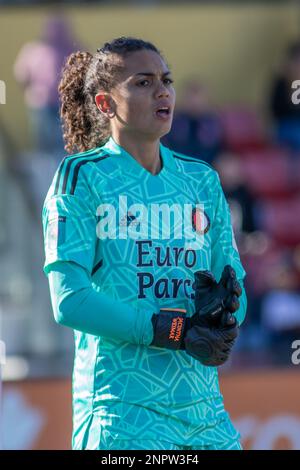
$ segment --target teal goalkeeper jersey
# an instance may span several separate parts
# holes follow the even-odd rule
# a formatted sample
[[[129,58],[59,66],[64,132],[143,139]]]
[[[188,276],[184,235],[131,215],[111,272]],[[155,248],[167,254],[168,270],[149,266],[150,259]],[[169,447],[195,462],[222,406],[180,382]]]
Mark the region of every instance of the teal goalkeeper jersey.
[[[245,272],[241,263],[231,224],[229,207],[224,195],[217,172],[203,161],[174,152],[160,144],[162,170],[153,176],[111,138],[104,146],[63,158],[45,200],[43,211],[43,223],[46,255],[44,270],[50,281],[52,304],[56,320],[74,329],[75,353],[73,376],[73,449],[108,449],[114,439],[155,439],[186,446],[220,444],[239,437],[225,410],[219,387],[217,368],[204,366],[182,350],[175,351],[150,346],[153,336],[151,316],[162,308],[171,307],[185,309],[189,317],[194,313],[194,273],[198,270],[212,270],[218,282],[225,265],[230,264],[235,270],[242,287]],[[236,317],[241,325],[245,315],[247,302],[244,287]],[[72,276],[76,271],[81,274],[73,281]]]

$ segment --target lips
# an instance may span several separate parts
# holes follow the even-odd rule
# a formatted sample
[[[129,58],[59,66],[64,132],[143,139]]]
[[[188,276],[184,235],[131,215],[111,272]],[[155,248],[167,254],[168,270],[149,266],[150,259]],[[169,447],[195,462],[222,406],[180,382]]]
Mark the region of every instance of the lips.
[[[169,105],[165,104],[162,104],[156,108],[155,113],[156,116],[163,119],[168,119],[171,114],[171,108]]]
[[[156,114],[161,115],[169,115],[170,111],[170,108],[168,107],[162,107],[156,110]]]

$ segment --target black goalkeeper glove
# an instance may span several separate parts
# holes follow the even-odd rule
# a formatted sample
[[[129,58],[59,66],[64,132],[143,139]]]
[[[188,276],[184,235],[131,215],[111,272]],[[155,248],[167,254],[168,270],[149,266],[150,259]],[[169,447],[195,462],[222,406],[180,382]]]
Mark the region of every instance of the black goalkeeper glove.
[[[242,293],[241,287],[237,279],[234,269],[230,266],[226,265],[222,273],[219,283],[217,283],[212,273],[208,271],[199,271],[195,273],[195,305],[196,313],[189,319],[187,319],[187,330],[184,342],[186,348],[191,356],[201,361],[202,364],[210,366],[216,366],[224,364],[228,358],[239,332],[239,327],[236,319],[232,314],[237,311],[240,305],[238,298]]]
[[[222,365],[227,361],[236,338],[238,335],[238,327],[236,321],[233,325],[220,328],[199,327],[197,325],[187,330],[184,340],[185,349],[188,354],[199,361],[206,366],[218,366]]]
[[[238,332],[237,322],[231,313],[239,308],[238,296],[241,295],[241,289],[230,267],[225,267],[220,282],[217,284],[212,274],[207,271],[199,271],[195,273],[196,285],[195,305],[198,310],[191,318],[186,317],[186,311],[181,309],[161,309],[160,313],[152,315],[152,320],[154,335],[151,345],[175,350],[184,349],[190,355],[205,365],[214,366],[223,364],[227,359]],[[201,296],[200,300],[197,287]]]
[[[199,326],[218,327],[229,326],[235,324],[235,317],[231,314],[239,309],[240,305],[238,297],[242,295],[242,289],[236,277],[235,271],[229,264],[224,267],[219,283],[217,283],[212,272],[208,271],[197,271],[195,274],[195,307],[196,313],[190,318],[191,326],[197,325]]]

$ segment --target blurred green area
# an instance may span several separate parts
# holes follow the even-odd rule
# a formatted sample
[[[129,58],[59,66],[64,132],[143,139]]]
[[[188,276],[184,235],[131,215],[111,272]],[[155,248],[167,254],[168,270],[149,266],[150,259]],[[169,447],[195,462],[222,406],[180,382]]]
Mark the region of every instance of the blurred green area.
[[[105,41],[121,35],[137,36],[151,41],[161,49],[173,72],[178,92],[184,80],[190,77],[196,77],[209,84],[214,101],[220,104],[244,102],[261,108],[265,100],[266,88],[274,66],[280,59],[287,43],[296,38],[299,32],[299,7],[297,2],[235,3],[217,5],[204,3],[204,5],[192,3],[145,6],[117,4],[113,7],[97,5],[79,6],[68,4],[63,10],[69,18],[74,28],[74,32],[80,44],[84,44],[88,50],[94,51]],[[30,147],[27,120],[22,91],[13,76],[13,65],[22,44],[40,38],[45,17],[57,8],[38,5],[16,8],[2,7],[0,18],[0,44],[2,45],[1,58],[0,79],[5,81],[7,89],[6,105],[0,107],[1,119],[19,150]]]

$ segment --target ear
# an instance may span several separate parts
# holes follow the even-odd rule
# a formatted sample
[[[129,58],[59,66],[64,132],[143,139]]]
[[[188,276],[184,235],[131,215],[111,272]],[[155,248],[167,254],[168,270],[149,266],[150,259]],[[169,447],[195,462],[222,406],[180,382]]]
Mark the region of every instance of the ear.
[[[112,113],[114,110],[114,104],[110,96],[107,94],[101,92],[95,95],[95,102],[97,106],[98,109],[109,117],[110,117]]]

